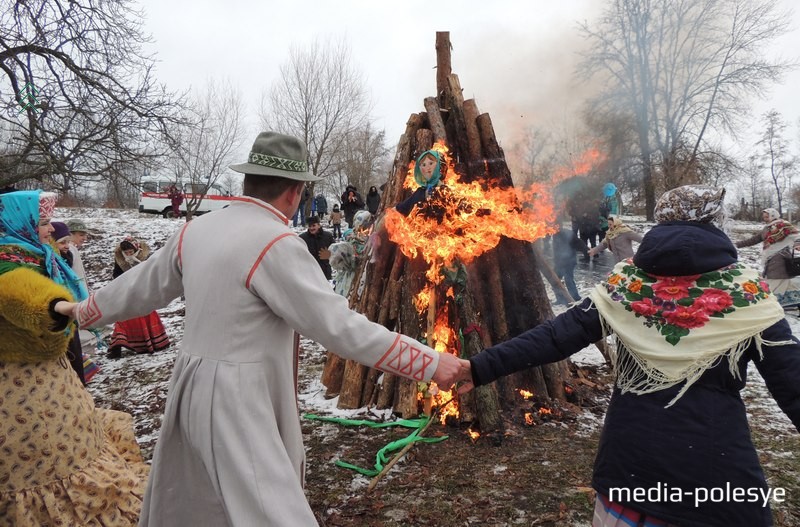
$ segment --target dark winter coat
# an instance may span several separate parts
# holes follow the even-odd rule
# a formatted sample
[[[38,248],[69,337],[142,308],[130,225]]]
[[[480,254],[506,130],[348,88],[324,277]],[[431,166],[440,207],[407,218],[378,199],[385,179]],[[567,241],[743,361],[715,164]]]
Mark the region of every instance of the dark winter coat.
[[[326,198],[321,194],[316,196],[315,200],[316,202],[316,209],[319,214],[322,215],[326,214],[328,210],[328,206]]]
[[[552,236],[552,241],[554,264],[555,268],[573,267],[577,264],[576,251],[586,255],[588,251],[585,243],[580,240],[573,231],[562,227],[561,230]]]
[[[373,186],[368,193],[366,199],[366,203],[367,209],[370,213],[374,215],[377,213],[380,203],[381,197],[376,187]]]
[[[695,506],[694,495],[697,488],[768,489],[750,436],[745,408],[740,393],[746,382],[747,363],[752,360],[764,379],[770,392],[799,431],[800,425],[800,345],[792,335],[787,320],[783,319],[762,332],[762,338],[771,341],[794,340],[792,345],[763,346],[763,361],[753,343],[738,364],[742,379],[732,377],[726,357],[710,369],[672,406],[666,407],[683,385],[643,395],[613,391],[606,416],[594,468],[593,487],[608,497],[611,488],[680,488],[685,493],[682,501],[674,500],[622,503],[630,508],[683,527],[717,526],[736,527],[755,527],[772,525],[770,508],[762,506],[762,502],[708,501]],[[563,359],[601,338],[602,330],[598,314],[587,297],[582,304],[516,338],[488,349],[471,359],[473,377],[476,385],[484,384],[509,373]],[[646,235],[634,259],[635,264],[649,273],[664,276],[683,276],[715,270],[736,261],[737,253],[727,236],[713,226],[694,223],[676,222],[656,226]]]
[[[357,192],[356,187],[349,185],[341,197],[341,204],[342,202],[341,210],[347,220],[349,225],[352,224],[352,218],[356,211],[364,209],[365,204],[361,195]]]
[[[332,269],[328,260],[320,259],[319,253],[321,249],[328,249],[334,242],[333,234],[321,228],[316,235],[312,235],[309,231],[304,232],[299,235],[306,243],[309,251],[318,263],[328,281],[332,279]]]

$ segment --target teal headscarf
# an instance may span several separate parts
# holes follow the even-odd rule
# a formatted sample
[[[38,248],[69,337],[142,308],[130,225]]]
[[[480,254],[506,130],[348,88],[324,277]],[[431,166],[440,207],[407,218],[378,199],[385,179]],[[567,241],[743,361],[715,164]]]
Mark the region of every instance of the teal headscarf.
[[[84,283],[74,272],[66,261],[56,254],[52,246],[39,242],[38,227],[40,218],[39,211],[39,196],[42,191],[35,191],[17,191],[0,195],[0,246],[17,246],[23,251],[41,259],[43,263],[43,269],[49,278],[70,290],[77,302],[89,297]],[[16,266],[3,268],[7,271]]]
[[[442,160],[439,152],[434,150],[428,150],[419,155],[415,163],[414,174],[415,181],[422,187],[426,187],[426,193],[429,193],[431,189],[439,184],[442,176],[441,170]],[[422,175],[420,169],[420,164],[423,158],[428,155],[431,155],[435,157],[438,162],[430,180],[426,181]]]

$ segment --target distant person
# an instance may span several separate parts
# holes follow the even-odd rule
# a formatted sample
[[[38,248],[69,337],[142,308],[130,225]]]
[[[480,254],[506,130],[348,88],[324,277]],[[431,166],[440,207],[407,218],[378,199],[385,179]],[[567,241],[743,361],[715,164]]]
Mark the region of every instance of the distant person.
[[[356,212],[363,209],[365,204],[360,194],[355,186],[351,185],[347,185],[345,192],[342,194],[341,199],[342,204],[341,209],[344,215],[345,220],[350,228],[353,226],[353,218]]]
[[[591,212],[587,211],[583,212],[577,219],[578,233],[579,237],[586,247],[596,248],[597,244],[597,238],[599,231],[599,217],[596,210]],[[591,258],[587,252],[584,259],[587,261]]]
[[[78,219],[70,219],[65,222],[71,234],[71,238],[69,246],[69,250],[72,256],[72,267],[78,276],[83,280],[88,290],[89,289],[85,271],[80,253],[80,250],[88,239],[90,231],[84,222]]]
[[[7,526],[105,526],[133,527],[138,523],[148,468],[141,458],[134,434],[132,416],[119,412],[96,408],[91,396],[82,386],[71,368],[65,367],[65,354],[75,326],[65,313],[72,309],[71,299],[85,297],[79,281],[63,259],[56,257],[49,241],[53,228],[50,222],[56,202],[55,194],[37,191],[10,192],[0,195],[0,355],[0,447],[0,524]]]
[[[339,204],[334,204],[329,221],[331,226],[332,226],[334,239],[336,240],[340,240],[342,236],[341,224],[343,215],[339,208]]]
[[[631,258],[635,255],[632,244],[634,241],[640,244],[643,238],[641,234],[634,231],[621,220],[618,217],[610,216],[607,219],[608,229],[602,241],[595,247],[588,251],[589,256],[595,256],[608,248],[614,256],[615,263]]]
[[[722,229],[724,189],[690,185],[668,191],[657,200],[654,213],[658,224],[645,235],[632,263],[620,262],[581,304],[515,338],[488,348],[462,364],[463,391],[485,384],[510,373],[562,360],[611,332],[616,336],[615,381],[596,457],[592,485],[597,492],[593,526],[648,525],[752,527],[773,525],[768,499],[712,499],[717,489],[737,489],[736,493],[753,492],[766,497],[770,491],[750,435],[746,409],[741,397],[750,361],[757,368],[772,396],[800,431],[800,343],[794,338],[781,308],[756,271],[738,262],[736,249]]]
[[[324,220],[325,215],[328,213],[328,205],[327,200],[323,194],[318,194],[315,199],[317,208],[317,213],[320,220]]]
[[[292,219],[293,227],[297,227],[299,223],[302,226],[306,226],[305,214],[306,204],[310,197],[310,190],[305,186],[297,209]]]
[[[303,491],[305,449],[298,415],[296,378],[298,355],[295,336],[301,334],[346,358],[419,383],[433,379],[441,387],[451,388],[459,362],[453,354],[439,353],[412,338],[392,332],[349,308],[347,300],[333,291],[304,242],[289,227],[291,215],[297,210],[306,182],[319,180],[307,168],[308,151],[301,139],[273,132],[263,132],[256,138],[247,162],[230,167],[244,175],[244,196],[222,210],[202,216],[182,227],[156,254],[98,291],[77,307],[77,318],[83,328],[142,315],[186,295],[185,333],[175,364],[139,526],[274,526],[317,525]]]
[[[609,182],[602,187],[602,196],[600,201],[599,210],[600,221],[599,230],[599,241],[603,241],[607,232],[610,227],[608,221],[609,217],[618,217],[621,213],[621,202],[616,184]]]
[[[329,261],[330,257],[330,252],[329,248],[334,242],[334,238],[332,234],[322,228],[319,218],[310,216],[307,220],[307,231],[299,235],[307,245],[309,252],[318,263],[327,280],[332,280],[332,269]]]
[[[70,252],[71,234],[67,224],[62,222],[52,221],[51,224],[53,231],[51,235],[51,241],[56,248],[59,256],[74,270],[74,263],[72,253]],[[83,356],[79,333],[76,327],[69,342],[67,350],[67,357],[73,370],[74,370],[83,386],[87,383],[85,376]]]
[[[791,223],[781,218],[777,210],[773,208],[767,208],[762,211],[762,219],[766,226],[758,233],[749,238],[735,243],[738,248],[748,247],[762,242],[762,272],[768,283],[771,291],[777,295],[782,306],[789,307],[800,304],[800,286],[787,270],[786,260],[790,258],[793,250],[800,255],[800,231]]]
[[[574,302],[581,298],[576,285],[574,277],[574,270],[577,264],[576,251],[585,255],[587,251],[586,245],[580,240],[572,230],[566,228],[560,222],[558,232],[552,236],[552,246],[554,262],[554,271],[559,279],[563,279],[565,285]]]
[[[367,194],[366,199],[366,203],[367,209],[374,217],[377,213],[380,205],[381,197],[376,186],[371,186]]]
[[[181,210],[180,208],[184,200],[184,194],[179,190],[175,184],[172,184],[168,189],[167,195],[170,200],[171,204],[171,209],[173,217],[180,218],[181,216]]]
[[[123,348],[128,349],[138,354],[153,353],[169,347],[170,341],[160,317],[156,311],[152,310],[149,314],[115,322],[108,352],[108,358],[121,358]],[[148,259],[150,255],[150,249],[144,241],[128,236],[117,246],[114,252],[114,265],[112,276],[115,280],[123,274]]]

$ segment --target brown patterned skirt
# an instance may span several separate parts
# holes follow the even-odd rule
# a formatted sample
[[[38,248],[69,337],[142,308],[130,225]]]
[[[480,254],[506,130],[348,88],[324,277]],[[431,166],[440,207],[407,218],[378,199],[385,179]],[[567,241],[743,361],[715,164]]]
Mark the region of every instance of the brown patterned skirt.
[[[0,433],[0,526],[45,525],[130,526],[137,525],[149,467],[142,460],[133,432],[132,417],[125,413],[95,408],[93,401],[65,360],[25,364],[0,362],[0,420],[4,424]]]

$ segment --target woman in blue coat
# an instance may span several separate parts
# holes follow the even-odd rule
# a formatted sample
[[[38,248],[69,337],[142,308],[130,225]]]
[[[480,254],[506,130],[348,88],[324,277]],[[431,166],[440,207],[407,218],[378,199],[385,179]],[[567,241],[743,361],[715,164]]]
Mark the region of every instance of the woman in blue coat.
[[[634,526],[650,521],[655,525],[749,527],[772,526],[769,498],[777,490],[768,487],[750,436],[745,408],[740,393],[746,382],[747,364],[753,361],[782,410],[800,431],[800,346],[783,315],[781,307],[757,272],[739,264],[733,243],[714,223],[721,219],[724,190],[687,185],[667,192],[658,200],[655,213],[658,223],[644,238],[632,262],[620,262],[609,275],[581,304],[513,339],[487,349],[462,364],[466,390],[514,372],[563,359],[612,332],[616,338],[615,370],[617,377],[604,424],[594,468],[593,485],[598,494],[594,520],[596,527],[620,517]]]

